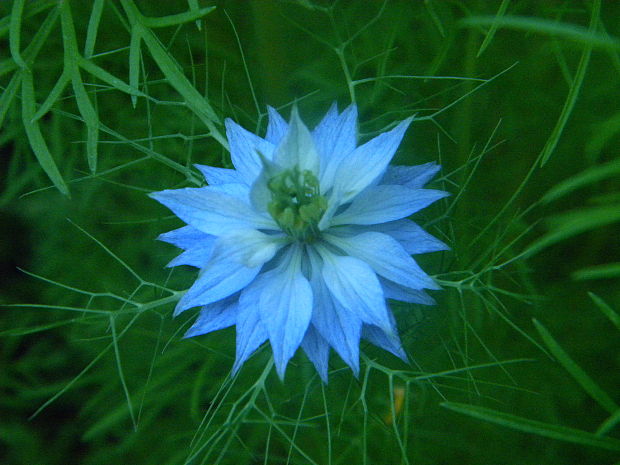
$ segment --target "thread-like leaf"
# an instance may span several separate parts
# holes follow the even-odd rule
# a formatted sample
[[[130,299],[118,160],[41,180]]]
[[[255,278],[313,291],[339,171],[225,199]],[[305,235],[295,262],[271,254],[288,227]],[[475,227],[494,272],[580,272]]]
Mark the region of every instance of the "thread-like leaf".
[[[12,77],[5,89],[4,89],[0,95],[0,127],[2,127],[4,120],[10,109],[14,99],[20,87],[22,73],[15,73]]]
[[[132,0],[120,0],[132,24],[132,38],[137,34],[135,41],[141,38],[147,47],[149,52],[172,87],[176,89],[184,99],[188,107],[200,118],[210,131],[210,135],[228,150],[228,142],[216,125],[221,125],[220,119],[203,95],[200,94],[182,72],[179,66],[165,49],[151,30],[143,24],[144,19]]]
[[[609,279],[611,279],[620,277],[620,262],[613,263],[610,263],[583,268],[571,273],[571,278],[575,280]]]
[[[502,0],[502,2],[495,17],[493,22],[490,27],[486,35],[484,40],[479,49],[477,56],[478,57],[483,53],[491,42],[498,28],[499,24],[501,20],[504,16],[510,2],[510,0]]]
[[[468,27],[491,26],[495,25],[499,28],[504,28],[548,35],[565,39],[593,47],[616,50],[620,50],[620,39],[604,34],[597,33],[578,25],[563,23],[552,20],[532,17],[514,16],[504,16],[500,18],[493,16],[481,16],[475,15],[461,20],[460,24]]]
[[[600,436],[605,434],[612,430],[616,425],[620,424],[620,410],[617,411],[605,420],[597,430],[596,434]]]
[[[139,83],[140,61],[140,54],[141,36],[138,27],[134,26],[132,29],[131,34],[129,50],[129,86],[138,90]],[[132,94],[131,97],[132,106],[135,108],[137,104],[137,95]]]
[[[21,26],[23,10],[24,8],[25,0],[14,0],[10,18],[9,41],[9,46],[12,58],[18,66],[23,68],[27,65],[21,55],[20,47],[21,43]]]
[[[58,6],[58,0],[38,0],[35,2],[31,2],[25,5],[21,20],[22,21],[36,15],[49,8]],[[9,33],[12,18],[10,14],[0,19],[0,37],[3,37]]]
[[[42,46],[47,40],[50,33],[59,15],[60,9],[59,7],[52,9],[41,24],[29,45],[28,45],[24,51],[23,56],[26,62],[32,62],[38,54]],[[2,76],[18,69],[18,66],[13,59],[9,59],[2,62],[0,66],[0,76]],[[51,3],[57,4],[59,2],[55,1]]]
[[[33,121],[38,120],[49,111],[52,106],[60,97],[66,86],[69,82],[69,77],[67,73],[63,71],[61,75],[48,95],[46,99],[41,105],[38,110],[33,117]]]
[[[620,221],[620,205],[610,205],[605,206],[577,209],[552,217],[548,221],[551,227],[551,231],[535,242],[523,253],[529,256],[539,252],[545,248],[563,240],[584,232],[602,227],[615,222]]]
[[[22,118],[25,131],[32,149],[42,168],[57,188],[64,194],[69,196],[69,190],[56,165],[42,135],[38,122],[32,123],[35,111],[35,102],[33,80],[32,73],[27,69],[21,70],[22,82]]]
[[[200,8],[198,2],[198,0],[188,0],[188,5],[191,11],[198,11]],[[201,31],[201,24],[200,20],[196,20],[196,25],[199,31],[200,29]]]
[[[98,29],[100,22],[104,4],[104,0],[94,0],[88,25],[87,32],[84,49],[84,56],[88,58],[92,57],[94,50]]]
[[[214,7],[206,7],[196,10],[191,10],[181,13],[157,18],[144,16],[141,21],[144,26],[152,28],[175,26],[199,19],[208,14],[216,8]]]
[[[67,72],[71,80],[73,90],[78,108],[87,128],[87,141],[86,145],[87,161],[91,172],[95,173],[97,166],[97,155],[98,133],[99,120],[96,111],[89,98],[86,91],[82,80],[78,63],[79,57],[78,48],[74,25],[69,2],[64,2],[61,7],[61,21],[63,37],[64,53],[64,60],[65,72]]]
[[[609,319],[620,331],[620,315],[613,310],[605,301],[595,294],[590,291],[588,294],[597,306]]]
[[[571,84],[568,95],[556,124],[540,155],[541,160],[540,165],[544,166],[552,155],[557,145],[576,102],[584,80],[589,63],[593,45],[592,41],[586,41],[584,44],[584,49],[581,56],[576,73]],[[600,9],[600,0],[595,0],[593,5],[588,34],[593,34],[599,19]]]
[[[146,95],[140,91],[137,87],[133,87],[100,67],[89,60],[79,56],[78,60],[78,64],[86,71],[106,83],[120,91],[135,96],[141,96],[146,97]]]
[[[441,406],[456,412],[496,424],[536,435],[583,445],[591,446],[616,451],[620,451],[620,440],[597,435],[584,431],[525,418],[482,407],[458,403],[448,402],[443,402]]]
[[[619,407],[589,376],[562,348],[544,326],[534,318],[533,322],[542,339],[556,359],[594,400],[602,407],[610,413],[615,412]]]
[[[604,179],[620,174],[620,160],[615,160],[604,164],[592,166],[578,174],[567,179],[559,183],[551,189],[543,196],[542,201],[546,203],[553,201],[578,189],[598,182]]]

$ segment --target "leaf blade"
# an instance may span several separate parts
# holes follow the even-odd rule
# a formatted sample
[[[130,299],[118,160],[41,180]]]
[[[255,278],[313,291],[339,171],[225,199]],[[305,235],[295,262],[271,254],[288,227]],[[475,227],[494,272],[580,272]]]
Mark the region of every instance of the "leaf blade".
[[[596,383],[564,350],[550,333],[538,320],[534,319],[533,322],[542,339],[556,359],[592,398],[602,407],[610,413],[614,412],[620,408]]]
[[[534,420],[486,408],[465,404],[450,402],[442,402],[441,406],[450,410],[479,419],[524,432],[563,441],[615,451],[620,451],[620,440],[613,438],[606,437],[575,429]]]
[[[31,147],[42,168],[59,191],[65,195],[70,196],[69,188],[62,177],[42,135],[38,122],[32,123],[35,111],[34,87],[31,71],[25,69],[21,71],[22,81],[22,116],[24,128]]]

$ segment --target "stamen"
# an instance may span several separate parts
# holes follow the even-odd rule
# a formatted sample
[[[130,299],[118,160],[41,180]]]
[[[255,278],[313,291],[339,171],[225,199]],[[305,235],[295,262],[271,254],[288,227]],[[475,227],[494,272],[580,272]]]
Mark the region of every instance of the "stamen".
[[[272,200],[268,205],[268,211],[285,233],[300,241],[308,243],[314,242],[320,234],[318,224],[327,208],[327,201],[325,197],[320,195],[320,188],[318,180],[314,174],[308,170],[299,171],[299,169],[295,168],[279,173],[268,180],[267,185],[272,194]]]

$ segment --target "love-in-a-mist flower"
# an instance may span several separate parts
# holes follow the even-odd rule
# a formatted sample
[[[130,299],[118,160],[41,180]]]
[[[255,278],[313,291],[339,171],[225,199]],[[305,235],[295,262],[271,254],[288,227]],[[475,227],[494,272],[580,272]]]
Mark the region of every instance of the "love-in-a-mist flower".
[[[235,325],[236,332],[236,357],[234,373],[265,340],[270,342],[278,375],[283,378],[287,364],[300,345],[326,382],[330,347],[358,374],[360,337],[406,360],[387,299],[424,304],[435,303],[423,290],[439,288],[410,255],[447,249],[445,244],[427,233],[407,217],[448,194],[442,191],[422,188],[440,169],[435,163],[412,166],[388,166],[412,118],[407,119],[388,131],[357,147],[357,109],[353,104],[340,114],[334,104],[312,132],[304,125],[294,107],[288,124],[275,109],[269,107],[269,121],[265,138],[250,133],[229,119],[225,124],[234,170],[197,165],[208,183],[207,187],[166,190],[151,195],[170,209],[188,225],[161,235],[160,239],[185,250],[168,266],[189,265],[200,268],[198,278],[177,304],[175,315],[195,307],[201,307],[199,316],[185,337],[196,336]]]

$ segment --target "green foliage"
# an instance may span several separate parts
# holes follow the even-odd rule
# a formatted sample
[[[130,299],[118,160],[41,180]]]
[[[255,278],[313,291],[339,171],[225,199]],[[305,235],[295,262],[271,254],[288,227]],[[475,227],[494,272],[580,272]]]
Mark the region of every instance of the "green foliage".
[[[534,319],[534,324],[543,341],[553,355],[557,360],[577,382],[600,406],[611,414],[599,427],[595,433],[591,433],[566,427],[528,419],[478,406],[448,402],[443,403],[442,406],[454,411],[487,421],[528,433],[568,442],[611,450],[620,452],[620,440],[603,436],[620,423],[620,406],[605,392],[590,377],[564,350],[556,340],[542,324]],[[590,296],[599,307],[620,330],[620,317],[599,297],[591,293]]]
[[[617,463],[619,450],[620,254],[617,225],[620,218],[619,174],[620,3],[595,0],[462,2],[388,0],[383,2],[278,1],[14,0],[0,3],[0,261],[4,284],[0,292],[0,463],[6,464],[258,464]],[[360,139],[365,140],[399,120],[416,115],[396,158],[399,165],[439,161],[444,167],[434,186],[454,194],[416,220],[453,249],[420,258],[446,290],[434,294],[437,307],[393,304],[410,365],[370,346],[364,346],[359,380],[332,354],[329,385],[323,386],[306,358],[296,355],[283,383],[275,375],[267,348],[262,348],[233,379],[234,330],[183,340],[193,314],[172,319],[173,306],[195,277],[195,271],[164,268],[177,251],[154,238],[180,224],[146,196],[153,191],[203,183],[192,163],[231,166],[223,122],[229,116],[251,130],[264,131],[268,104],[287,114],[297,104],[306,121],[315,122],[335,99],[341,108],[353,101],[360,107]]]

